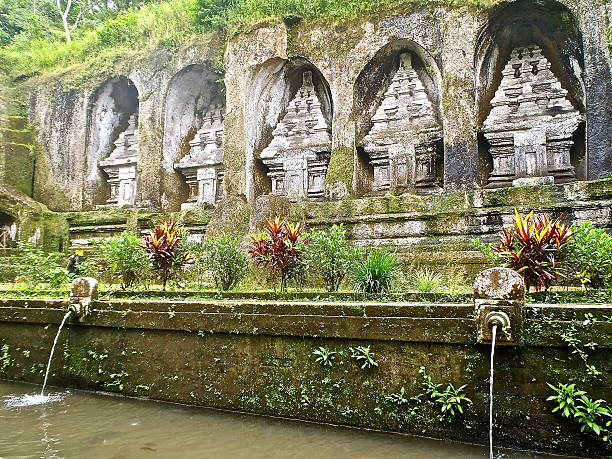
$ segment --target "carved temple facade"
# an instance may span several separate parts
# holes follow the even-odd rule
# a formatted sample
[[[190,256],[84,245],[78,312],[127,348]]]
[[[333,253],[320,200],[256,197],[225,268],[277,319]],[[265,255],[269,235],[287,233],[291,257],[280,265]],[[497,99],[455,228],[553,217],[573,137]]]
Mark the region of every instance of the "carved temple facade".
[[[292,200],[305,199],[321,199],[324,195],[325,178],[329,161],[331,148],[331,126],[325,118],[321,108],[321,103],[316,93],[312,78],[312,72],[306,70],[303,74],[303,83],[293,100],[290,101],[285,114],[279,122],[273,132],[273,138],[269,145],[262,151],[260,157],[263,162],[269,169],[268,175],[272,181],[271,192],[275,194],[285,196]]]
[[[430,188],[437,186],[437,170],[440,164],[442,129],[436,117],[434,107],[417,73],[412,66],[412,54],[403,52],[399,57],[399,67],[395,72],[371,121],[373,125],[364,139],[364,150],[368,155],[373,171],[372,191],[377,192]]]
[[[538,180],[542,183],[562,183],[575,179],[575,172],[570,160],[570,153],[574,142],[573,136],[583,118],[580,112],[573,107],[564,88],[551,69],[551,64],[537,45],[516,48],[512,51],[510,59],[503,70],[501,82],[491,102],[492,109],[483,125],[483,133],[490,145],[490,152],[493,162],[493,170],[490,175],[487,186],[492,187],[510,186],[526,180]]]
[[[136,193],[137,169],[138,156],[139,152],[139,140],[137,115],[134,114],[130,116],[127,129],[119,134],[118,138],[114,143],[114,148],[108,157],[100,162],[99,165],[109,177],[107,181],[110,186],[110,196],[106,204],[122,207],[134,205]]]
[[[223,159],[224,155],[223,134],[224,110],[220,107],[214,106],[204,114],[202,127],[197,132],[193,140],[189,141],[190,151],[173,167],[184,176],[189,187],[189,196],[187,202],[181,207],[186,208],[196,206],[214,206],[223,195],[223,182],[224,172]]]
[[[575,180],[574,167],[570,161],[574,134],[585,118],[571,103],[565,90],[551,68],[551,64],[537,45],[515,48],[502,72],[501,81],[491,102],[492,109],[483,124],[482,133],[489,143],[493,166],[487,183],[488,187],[510,186],[524,183],[560,183]],[[441,187],[443,148],[443,130],[437,106],[413,64],[414,53],[403,51],[371,119],[371,127],[363,139],[362,145],[374,175],[369,189],[375,193],[437,190]],[[330,120],[325,115],[310,71],[303,71],[301,85],[287,106],[272,132],[272,141],[258,154],[270,180],[269,192],[294,200],[322,200],[325,194],[325,180],[332,147]],[[215,206],[224,195],[224,108],[219,104],[208,107],[202,117],[202,125],[189,144],[189,152],[172,166],[184,178],[190,192],[181,208]],[[105,204],[123,207],[135,205],[139,143],[137,114],[131,114],[126,130],[119,134],[111,154],[98,164],[108,176],[110,196]]]

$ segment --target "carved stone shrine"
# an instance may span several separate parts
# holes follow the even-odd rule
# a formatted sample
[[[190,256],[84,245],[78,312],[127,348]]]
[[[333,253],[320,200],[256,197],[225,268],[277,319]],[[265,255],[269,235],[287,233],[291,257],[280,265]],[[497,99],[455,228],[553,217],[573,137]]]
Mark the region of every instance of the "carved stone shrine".
[[[193,140],[189,141],[190,149],[188,154],[175,164],[174,168],[182,173],[185,177],[190,190],[188,201],[183,204],[182,209],[197,206],[214,206],[223,195],[223,186],[224,168],[223,164],[224,152],[223,135],[224,109],[218,106],[213,106],[204,114],[202,127],[197,132]]]
[[[108,176],[108,182],[110,186],[110,197],[107,201],[107,204],[118,206],[133,206],[135,201],[137,172],[137,165],[139,149],[139,138],[137,126],[137,116],[134,114],[130,116],[127,129],[119,134],[119,136],[114,143],[115,147],[109,156],[98,164]]]
[[[570,161],[570,152],[573,145],[573,136],[583,117],[580,112],[573,107],[567,97],[568,93],[552,71],[550,62],[543,56],[541,48],[535,45],[514,48],[508,62],[502,72],[502,80],[491,102],[492,109],[484,123],[482,132],[490,144],[490,151],[493,161],[493,170],[489,178],[487,187],[497,187],[515,185],[525,182],[542,183],[563,183],[575,179],[575,173]]]
[[[440,147],[442,136],[442,128],[436,118],[434,108],[418,75],[412,66],[411,53],[402,53],[399,58],[399,67],[392,78],[380,104],[372,118],[373,126],[364,138],[364,149],[368,155],[374,173],[372,191],[401,191],[412,188],[431,188],[437,185],[437,171],[440,161]]]
[[[273,131],[273,138],[269,145],[261,152],[261,158],[263,162],[269,169],[269,176],[272,182],[272,193],[284,196],[295,200],[304,198],[317,199],[323,198],[325,180],[331,149],[331,127],[325,118],[321,109],[321,104],[315,91],[311,71],[304,71],[303,76],[303,83],[293,100],[289,104],[286,113]]]

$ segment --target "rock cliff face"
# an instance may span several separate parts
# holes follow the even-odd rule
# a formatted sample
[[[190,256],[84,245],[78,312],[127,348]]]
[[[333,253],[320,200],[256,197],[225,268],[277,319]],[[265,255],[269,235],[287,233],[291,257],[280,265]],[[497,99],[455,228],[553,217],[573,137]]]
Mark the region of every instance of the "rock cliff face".
[[[91,210],[110,201],[112,179],[100,166],[133,115],[138,121],[139,138],[133,207],[159,211],[178,211],[185,202],[217,207],[210,228],[246,227],[249,220],[261,221],[252,209],[264,209],[271,195],[286,195],[304,209],[312,201],[340,202],[387,193],[445,194],[488,187],[512,186],[514,178],[534,178],[536,184],[592,180],[612,175],[612,103],[611,58],[606,42],[608,6],[593,0],[531,1],[500,2],[486,10],[453,7],[372,13],[365,17],[331,23],[323,21],[295,24],[268,22],[229,39],[225,45],[223,76],[213,70],[224,43],[214,36],[202,36],[202,43],[177,52],[159,51],[138,61],[117,63],[116,75],[105,75],[74,88],[66,86],[61,77],[41,82],[30,81],[29,114],[40,144],[36,165],[33,196],[53,210]],[[211,109],[224,111],[224,125],[207,136],[223,139],[222,162],[215,158],[216,170],[222,171],[214,198],[194,199],[194,186],[207,179],[195,169],[187,177],[179,167]],[[550,132],[550,126],[570,113],[572,125],[563,131],[562,145],[528,133]],[[281,134],[284,139],[300,139],[300,145],[315,145],[305,153],[302,147],[284,149],[279,160],[269,157]],[[284,191],[278,179],[291,180],[294,174],[301,185],[295,193]],[[326,126],[326,145],[319,145],[311,135],[319,135],[311,121]],[[539,64],[515,53],[520,49],[537,50]],[[499,101],[504,101],[504,130],[495,122]],[[299,98],[307,74],[313,95]],[[414,126],[413,132],[400,132],[396,126]],[[515,77],[513,64],[519,60],[522,67]],[[538,206],[536,195],[523,205]],[[307,164],[306,158],[316,158],[317,165]],[[562,114],[554,101],[563,100]],[[299,124],[290,120],[304,113]]]

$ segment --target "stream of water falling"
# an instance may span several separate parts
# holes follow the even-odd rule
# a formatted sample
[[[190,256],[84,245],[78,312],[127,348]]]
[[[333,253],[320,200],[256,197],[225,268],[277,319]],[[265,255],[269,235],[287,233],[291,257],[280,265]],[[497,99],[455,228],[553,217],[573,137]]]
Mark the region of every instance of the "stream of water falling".
[[[72,311],[68,311],[63,318],[56,335],[51,349],[47,366],[44,380],[40,395],[42,397],[44,397],[45,388],[46,386],[51,367],[52,361],[53,356],[55,348],[63,327],[65,323],[68,318],[72,313]]]
[[[492,459],[494,458],[493,449],[493,399],[494,377],[494,357],[496,341],[496,336],[498,324],[494,324],[492,328],[492,341],[491,345],[490,368],[489,391],[489,458]]]

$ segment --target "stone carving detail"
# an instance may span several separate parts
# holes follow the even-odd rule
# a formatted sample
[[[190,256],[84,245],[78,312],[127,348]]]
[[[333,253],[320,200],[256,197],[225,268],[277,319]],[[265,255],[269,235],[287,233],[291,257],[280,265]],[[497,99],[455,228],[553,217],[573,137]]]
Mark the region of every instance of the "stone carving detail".
[[[373,126],[364,138],[364,147],[374,171],[374,177],[372,187],[373,191],[402,191],[409,188],[430,188],[436,185],[442,135],[442,129],[436,118],[433,106],[418,75],[412,67],[411,54],[404,53],[400,55],[399,67],[395,73],[372,120]]]
[[[183,209],[200,205],[214,206],[223,195],[223,183],[224,171],[223,160],[224,156],[223,135],[224,109],[218,106],[213,106],[204,114],[202,127],[197,132],[193,140],[189,141],[190,149],[186,156],[173,166],[184,175],[191,191],[187,202],[182,205]]]
[[[99,164],[100,166],[108,176],[108,182],[111,188],[110,198],[107,200],[107,204],[119,206],[130,206],[134,205],[136,190],[137,166],[139,147],[139,138],[137,126],[137,116],[134,114],[130,116],[127,129],[121,133],[118,138],[114,143],[115,147],[107,159],[102,160]]]
[[[273,131],[273,138],[269,145],[261,152],[261,159],[269,169],[268,174],[272,181],[272,193],[288,197],[290,199],[300,199],[304,198],[321,199],[324,195],[324,184],[331,151],[331,128],[325,118],[321,109],[321,104],[315,92],[311,71],[306,71],[303,75],[303,84],[298,91],[295,97],[289,104],[286,113]]]
[[[493,170],[489,178],[488,187],[509,186],[531,181],[540,183],[551,182],[563,183],[575,179],[574,167],[570,164],[570,150],[573,144],[572,137],[583,117],[572,105],[567,96],[568,92],[563,87],[552,71],[550,62],[543,56],[541,48],[535,45],[520,47],[513,50],[509,61],[502,72],[502,80],[491,102],[492,109],[483,126],[483,134],[490,144],[490,150],[493,160]]]

